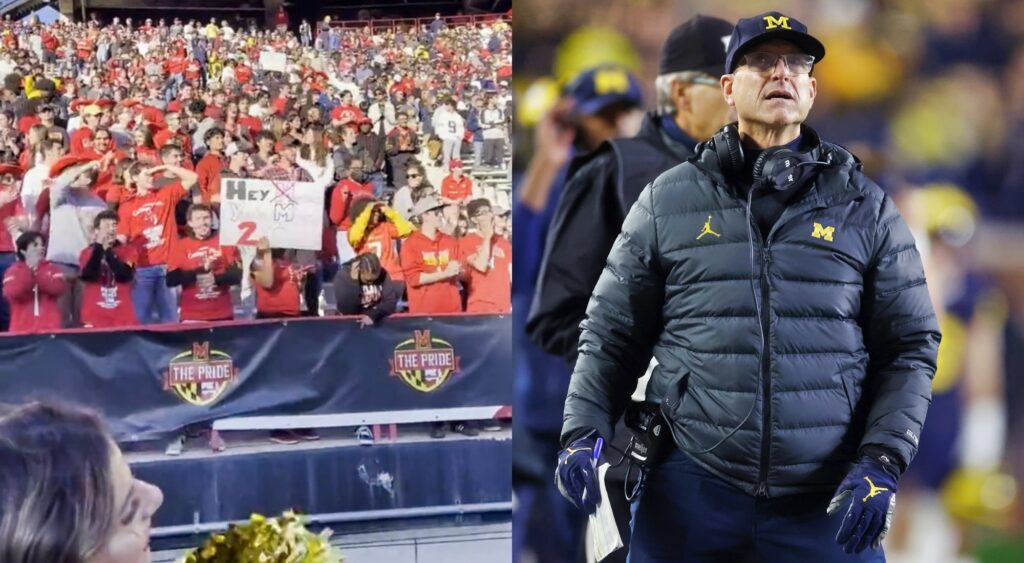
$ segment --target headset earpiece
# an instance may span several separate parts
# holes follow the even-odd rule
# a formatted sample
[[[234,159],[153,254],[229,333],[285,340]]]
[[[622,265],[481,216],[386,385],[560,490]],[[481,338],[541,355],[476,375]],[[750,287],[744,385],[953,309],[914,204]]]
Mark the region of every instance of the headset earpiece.
[[[739,175],[743,169],[744,160],[744,156],[736,124],[732,123],[727,125],[713,137],[717,157],[719,161],[719,165],[727,179],[734,181]]]
[[[763,177],[763,171],[765,166],[768,162],[778,151],[778,149],[768,149],[763,151],[762,151],[755,161],[752,170],[752,178],[755,184],[761,182]]]

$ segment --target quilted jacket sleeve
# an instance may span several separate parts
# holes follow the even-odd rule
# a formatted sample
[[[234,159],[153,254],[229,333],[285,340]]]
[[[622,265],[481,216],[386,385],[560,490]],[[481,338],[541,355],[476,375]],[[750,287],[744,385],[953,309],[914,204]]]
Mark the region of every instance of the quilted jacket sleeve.
[[[885,196],[882,202],[875,237],[873,259],[865,277],[862,327],[870,360],[865,390],[872,401],[861,446],[880,446],[897,455],[901,469],[907,468],[917,451],[919,438],[931,399],[931,381],[934,376],[940,336],[937,321],[927,287],[920,256],[912,234],[889,197]]]
[[[622,413],[639,378],[647,368],[653,347],[661,331],[662,323],[661,314],[664,298],[664,274],[660,266],[657,225],[653,211],[654,189],[648,185],[622,224],[622,231],[614,243],[588,305],[579,342],[579,354],[572,377],[565,406],[562,442],[586,428],[593,428],[608,441],[613,437],[613,426]]]

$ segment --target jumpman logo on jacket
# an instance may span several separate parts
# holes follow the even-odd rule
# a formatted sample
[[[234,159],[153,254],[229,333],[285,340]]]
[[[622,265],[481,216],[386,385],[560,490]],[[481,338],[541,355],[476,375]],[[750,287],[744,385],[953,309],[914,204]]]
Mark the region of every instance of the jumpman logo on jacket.
[[[710,225],[712,218],[709,214],[707,221],[706,221],[700,234],[698,235],[697,240],[698,240],[705,235],[708,234],[714,235],[716,237],[720,237],[720,234],[712,230]]]
[[[862,502],[866,503],[868,499],[878,495],[882,492],[890,490],[883,487],[876,487],[870,479],[869,477],[865,476],[864,479],[868,482],[870,489],[866,497],[864,497]]]

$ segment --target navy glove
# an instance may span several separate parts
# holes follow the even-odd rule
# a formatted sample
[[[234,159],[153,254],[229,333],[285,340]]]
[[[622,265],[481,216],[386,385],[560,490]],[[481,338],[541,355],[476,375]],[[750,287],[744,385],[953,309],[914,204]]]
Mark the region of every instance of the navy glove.
[[[869,544],[876,549],[889,530],[895,505],[895,493],[897,489],[897,475],[890,461],[884,456],[878,459],[866,456],[850,471],[837,490],[828,507],[827,514],[830,516],[840,511],[849,500],[842,523],[835,540],[843,546],[846,553],[861,553]]]
[[[560,493],[575,506],[583,510],[588,514],[593,514],[601,500],[601,495],[597,475],[596,464],[593,459],[593,455],[597,437],[596,431],[592,431],[574,441],[566,448],[560,452],[558,464],[555,475],[555,483]]]

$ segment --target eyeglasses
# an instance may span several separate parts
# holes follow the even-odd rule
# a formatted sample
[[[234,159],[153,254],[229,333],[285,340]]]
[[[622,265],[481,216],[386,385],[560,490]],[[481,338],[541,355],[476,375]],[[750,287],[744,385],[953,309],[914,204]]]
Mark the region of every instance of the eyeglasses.
[[[808,74],[811,70],[815,60],[814,56],[801,53],[779,54],[760,52],[748,54],[744,56],[744,64],[756,72],[763,73],[772,71],[776,66],[779,59],[783,60],[787,68],[791,73],[798,74]]]
[[[695,76],[687,81],[694,84],[714,86],[719,87],[721,82],[717,79],[708,76]]]
[[[421,178],[421,176],[417,174],[407,174],[407,178],[410,179],[416,179]]]

